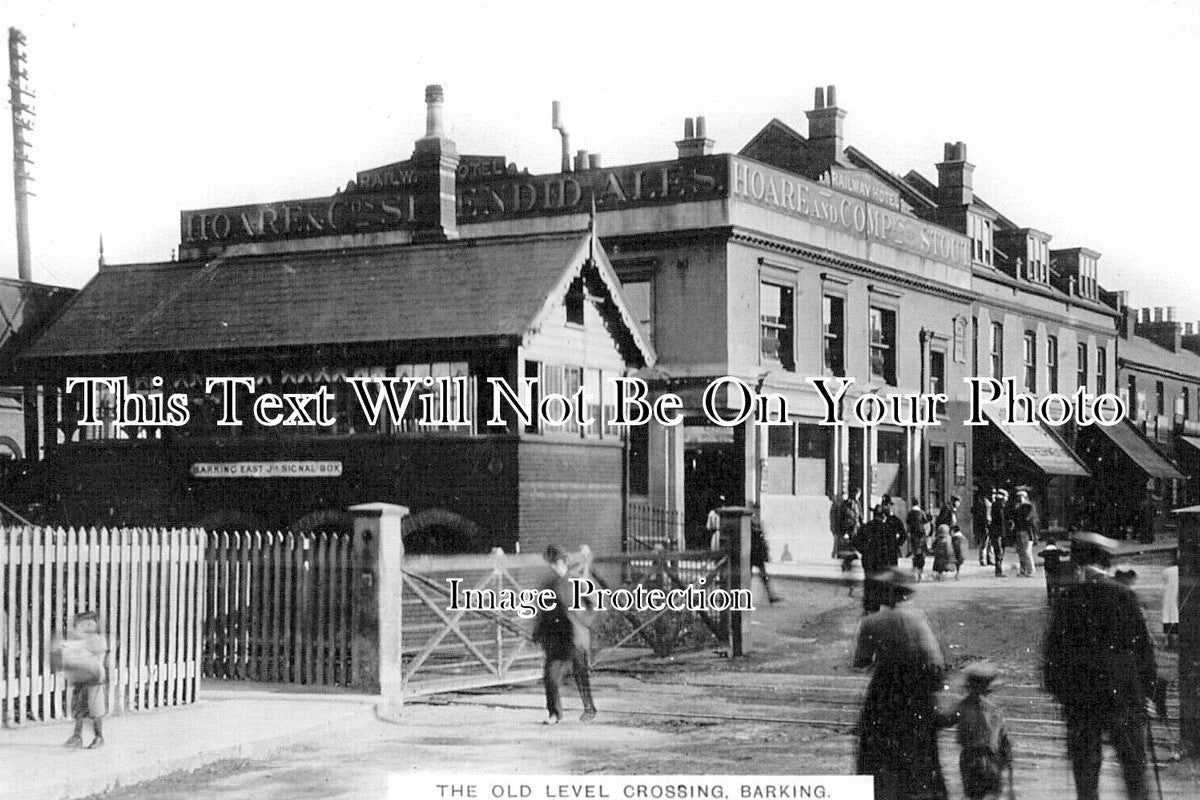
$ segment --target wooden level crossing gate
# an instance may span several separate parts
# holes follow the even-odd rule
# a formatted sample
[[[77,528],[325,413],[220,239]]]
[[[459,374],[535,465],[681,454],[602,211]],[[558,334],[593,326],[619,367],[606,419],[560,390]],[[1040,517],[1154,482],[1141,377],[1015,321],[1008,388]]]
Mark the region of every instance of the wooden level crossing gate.
[[[195,702],[199,675],[200,633],[204,599],[203,530],[189,529],[0,527],[0,575],[2,579],[0,626],[0,712],[5,726],[70,717],[69,686],[52,661],[56,638],[64,636],[77,612],[95,611],[108,641],[106,690],[109,710],[116,713]]]
[[[498,551],[486,556],[419,556],[403,558],[400,638],[402,696],[409,697],[531,680],[542,675],[542,650],[531,640],[535,619],[522,619],[515,611],[450,609],[453,580],[460,590],[519,591],[539,588],[553,575],[545,561],[536,555],[508,555]],[[633,610],[599,612],[593,626],[593,663],[602,664],[639,657],[729,644],[730,614]],[[729,587],[729,559],[725,553],[702,551],[671,552],[657,551],[591,557],[586,550],[570,557],[573,575],[590,577],[602,588],[682,588],[704,577],[706,587]]]
[[[203,677],[210,681],[253,681],[348,687],[354,685],[351,626],[355,589],[352,577],[352,537],[349,533],[237,532],[208,533],[205,559],[207,615],[203,629]]]

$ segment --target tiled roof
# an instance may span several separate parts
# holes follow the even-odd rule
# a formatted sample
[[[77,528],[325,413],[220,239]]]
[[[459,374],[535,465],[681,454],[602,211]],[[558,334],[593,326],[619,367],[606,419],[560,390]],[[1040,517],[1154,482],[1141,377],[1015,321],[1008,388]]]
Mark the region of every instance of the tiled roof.
[[[299,346],[334,343],[440,340],[502,335],[523,336],[567,271],[587,257],[587,237],[577,232],[563,235],[477,240],[347,251],[215,258],[209,261],[102,267],[53,325],[21,355],[26,359],[95,355]]]

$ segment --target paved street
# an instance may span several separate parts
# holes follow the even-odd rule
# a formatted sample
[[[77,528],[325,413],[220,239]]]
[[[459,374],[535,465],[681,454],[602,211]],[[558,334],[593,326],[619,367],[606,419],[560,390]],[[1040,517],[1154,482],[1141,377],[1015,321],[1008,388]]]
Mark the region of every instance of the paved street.
[[[840,774],[853,770],[853,726],[866,676],[847,667],[860,612],[857,598],[831,584],[780,580],[785,602],[756,611],[752,656],[733,663],[712,651],[599,673],[595,681],[600,718],[587,726],[575,720],[578,702],[571,687],[566,690],[568,717],[561,726],[541,726],[544,713],[539,686],[529,685],[439,696],[406,706],[403,726],[376,721],[364,698],[264,693],[258,687],[222,688],[206,706],[111,719],[108,751],[68,753],[57,746],[66,729],[52,725],[4,735],[13,740],[36,731],[39,745],[5,749],[5,759],[35,757],[37,769],[61,782],[117,758],[131,738],[158,737],[164,758],[176,747],[195,747],[200,726],[212,724],[211,708],[228,710],[216,733],[232,744],[254,734],[264,742],[189,774],[178,774],[106,795],[114,799],[198,798],[383,797],[389,772],[697,774]],[[1058,712],[1037,687],[1037,658],[1046,598],[1041,580],[992,579],[973,569],[960,581],[932,582],[916,595],[956,666],[983,656],[1000,663],[1006,679],[998,694],[1016,739],[1018,797],[1072,796]],[[1161,774],[1166,797],[1194,797],[1200,789],[1196,763],[1164,763]],[[1158,613],[1158,567],[1140,566],[1140,593],[1152,622]],[[952,733],[943,734],[943,765],[953,791],[957,791],[957,760]],[[1173,751],[1178,727],[1156,724],[1156,744],[1163,759]],[[1106,764],[1103,784],[1119,796],[1120,771]],[[958,695],[960,681],[952,675],[944,703]],[[12,784],[6,796],[53,796],[31,794]],[[1177,666],[1163,654],[1161,666],[1170,673]]]

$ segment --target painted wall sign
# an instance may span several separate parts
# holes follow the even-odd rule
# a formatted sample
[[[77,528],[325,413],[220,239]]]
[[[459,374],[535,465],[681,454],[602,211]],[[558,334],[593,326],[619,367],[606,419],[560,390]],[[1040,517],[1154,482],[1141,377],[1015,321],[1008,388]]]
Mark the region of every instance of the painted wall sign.
[[[410,187],[416,185],[416,172],[409,160],[357,172],[354,188],[360,191],[374,191],[398,187]],[[457,170],[458,181],[468,181],[502,177],[510,173],[505,156],[484,156],[462,155]]]
[[[250,242],[276,239],[371,232],[408,228],[415,220],[414,196],[411,192],[394,191],[374,193],[339,193],[329,197],[200,210],[181,211],[181,244]]]
[[[896,212],[789,173],[734,157],[731,189],[733,197],[760,205],[822,225],[888,244],[902,250],[962,267],[970,267],[970,249],[968,240],[965,236],[905,214]]]
[[[263,462],[193,463],[190,470],[191,475],[196,478],[333,478],[342,476],[343,464],[339,461],[280,461],[276,462]]]
[[[713,199],[728,196],[728,161],[726,156],[706,156],[698,158],[538,176],[513,176],[497,181],[485,181],[458,188],[458,220],[460,224],[516,217],[588,211],[593,196],[598,211],[643,205]]]
[[[832,167],[820,177],[819,182],[832,188],[855,195],[898,211],[902,210],[900,193],[884,184],[866,171]]]

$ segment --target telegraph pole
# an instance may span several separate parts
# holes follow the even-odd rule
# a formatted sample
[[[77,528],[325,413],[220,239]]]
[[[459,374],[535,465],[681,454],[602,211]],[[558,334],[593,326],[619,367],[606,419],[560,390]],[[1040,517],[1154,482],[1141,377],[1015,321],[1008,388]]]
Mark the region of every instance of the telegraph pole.
[[[22,64],[27,58],[24,52],[25,37],[16,27],[9,27],[10,101],[12,118],[13,168],[14,190],[19,279],[23,281],[31,281],[31,276],[28,213],[28,197],[32,195],[27,186],[32,179],[27,168],[32,162],[25,151],[31,146],[24,134],[32,129],[31,117],[35,115],[35,109],[25,102],[25,98],[34,99],[34,93],[27,88],[28,75]]]

